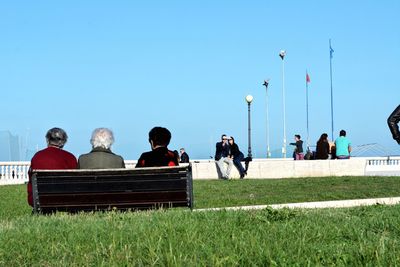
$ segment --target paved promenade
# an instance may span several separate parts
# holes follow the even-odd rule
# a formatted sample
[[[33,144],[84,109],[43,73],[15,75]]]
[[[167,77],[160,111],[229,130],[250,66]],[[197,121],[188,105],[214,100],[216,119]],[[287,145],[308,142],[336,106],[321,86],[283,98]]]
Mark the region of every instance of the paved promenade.
[[[400,197],[393,197],[389,198],[382,198],[366,199],[344,200],[313,202],[294,203],[282,204],[262,205],[244,206],[232,207],[216,208],[198,209],[193,210],[195,211],[210,211],[233,210],[255,210],[268,208],[279,209],[285,208],[296,209],[305,209],[328,208],[346,208],[362,206],[383,205],[395,205],[400,204]]]

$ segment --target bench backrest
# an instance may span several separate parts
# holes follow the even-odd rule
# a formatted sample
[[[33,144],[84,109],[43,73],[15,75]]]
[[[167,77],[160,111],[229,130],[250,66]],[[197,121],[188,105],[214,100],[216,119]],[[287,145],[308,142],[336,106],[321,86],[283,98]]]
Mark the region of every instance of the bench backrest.
[[[152,168],[124,169],[82,170],[34,170],[32,176],[34,211],[45,213],[57,211],[66,211],[70,212],[100,210],[120,209],[124,210],[129,209],[145,209],[179,207],[186,207],[193,208],[193,188],[191,166],[190,164],[185,166]]]

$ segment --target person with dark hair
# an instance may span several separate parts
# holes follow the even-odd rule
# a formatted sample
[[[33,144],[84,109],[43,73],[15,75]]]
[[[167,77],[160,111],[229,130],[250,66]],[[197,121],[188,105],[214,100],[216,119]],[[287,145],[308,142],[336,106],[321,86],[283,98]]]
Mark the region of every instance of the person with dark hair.
[[[350,157],[351,147],[351,143],[346,136],[346,134],[347,134],[345,130],[341,130],[338,138],[335,140],[336,156],[337,159],[349,159]]]
[[[230,172],[233,165],[233,161],[229,157],[229,149],[230,147],[228,142],[228,138],[224,133],[221,137],[221,142],[216,143],[216,151],[214,159],[215,159],[218,169],[222,177],[222,179],[229,179]],[[225,171],[224,164],[224,163],[228,164],[228,166],[226,170]]]
[[[400,133],[398,124],[400,121],[400,104],[391,114],[387,120],[388,125],[390,130],[392,134],[393,139],[400,145]]]
[[[86,154],[81,155],[78,160],[78,169],[97,169],[120,168],[125,168],[124,159],[120,156],[115,154],[111,151],[111,147],[114,142],[114,137],[113,133],[110,129],[104,128],[98,128],[93,131],[90,141],[92,148],[91,152]]]
[[[152,150],[148,152],[142,153],[136,165],[136,168],[143,167],[150,167],[173,166],[179,166],[179,161],[177,155],[172,151],[171,151],[166,147],[169,145],[171,138],[171,134],[169,130],[163,127],[155,127],[149,131],[149,141]]]
[[[325,160],[329,158],[329,153],[330,147],[328,139],[328,134],[324,133],[320,136],[320,138],[317,142],[316,149],[316,153],[315,158],[321,160]]]
[[[187,153],[186,153],[184,148],[180,148],[180,163],[189,163],[189,157]]]
[[[69,152],[62,149],[67,141],[68,137],[66,133],[63,129],[59,128],[51,128],[46,134],[47,148],[37,152],[31,160],[30,168],[28,173],[29,175],[29,180],[27,186],[28,200],[28,204],[33,207],[32,186],[32,171],[41,169],[50,170],[73,169],[77,169],[77,160],[75,156]]]
[[[240,176],[240,180],[241,178],[242,180],[247,173],[244,169],[241,163],[244,159],[244,155],[239,149],[238,145],[235,143],[234,138],[232,135],[229,139],[230,151],[229,157],[233,160],[233,163],[239,172]]]
[[[294,151],[294,159],[297,160],[304,160],[303,146],[303,142],[300,135],[296,134],[294,139],[295,139],[296,142],[294,143],[290,143],[290,145],[292,145],[296,146],[295,150]]]

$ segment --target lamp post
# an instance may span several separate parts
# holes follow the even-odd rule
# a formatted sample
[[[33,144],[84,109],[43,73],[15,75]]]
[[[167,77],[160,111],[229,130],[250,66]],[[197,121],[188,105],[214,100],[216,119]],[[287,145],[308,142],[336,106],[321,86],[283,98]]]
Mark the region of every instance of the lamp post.
[[[253,96],[249,95],[247,95],[245,99],[248,105],[248,157],[251,158],[252,158],[251,145],[251,115],[250,117],[251,111],[251,103],[253,100]]]
[[[264,84],[266,91],[266,130],[267,148],[267,158],[271,158],[270,146],[269,129],[269,113],[268,96],[268,91],[269,79],[265,80],[264,80],[263,86]]]
[[[284,60],[286,53],[286,51],[285,50],[281,50],[279,54],[282,60],[282,92],[283,110],[283,141],[282,154],[283,158],[286,158],[286,120],[285,101],[285,83]]]

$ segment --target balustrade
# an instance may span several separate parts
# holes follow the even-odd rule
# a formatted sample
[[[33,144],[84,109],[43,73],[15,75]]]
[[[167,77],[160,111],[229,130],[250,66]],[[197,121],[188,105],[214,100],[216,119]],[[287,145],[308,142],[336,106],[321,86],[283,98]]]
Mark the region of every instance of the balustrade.
[[[0,162],[0,185],[9,184],[22,184],[27,182],[28,180],[28,172],[30,164],[30,162]]]
[[[369,159],[367,163],[367,165],[378,166],[393,166],[400,165],[400,159],[398,158],[387,158],[385,159],[381,158],[379,159]]]
[[[329,175],[393,175],[400,176],[400,157],[381,157],[359,158],[355,157],[349,160],[337,161],[333,161],[326,165],[327,161],[317,161],[297,162],[287,159],[254,159],[250,166],[249,173],[249,177],[254,178],[284,178],[297,177],[297,175],[314,177],[312,176],[316,175],[320,176]],[[17,184],[25,184],[28,180],[28,171],[30,166],[30,162],[0,162],[0,185]],[[215,168],[215,164],[213,160],[197,160],[192,161],[193,167],[193,179],[212,179],[217,178],[217,173]],[[131,169],[135,168],[137,160],[125,160],[125,164],[126,168]]]

